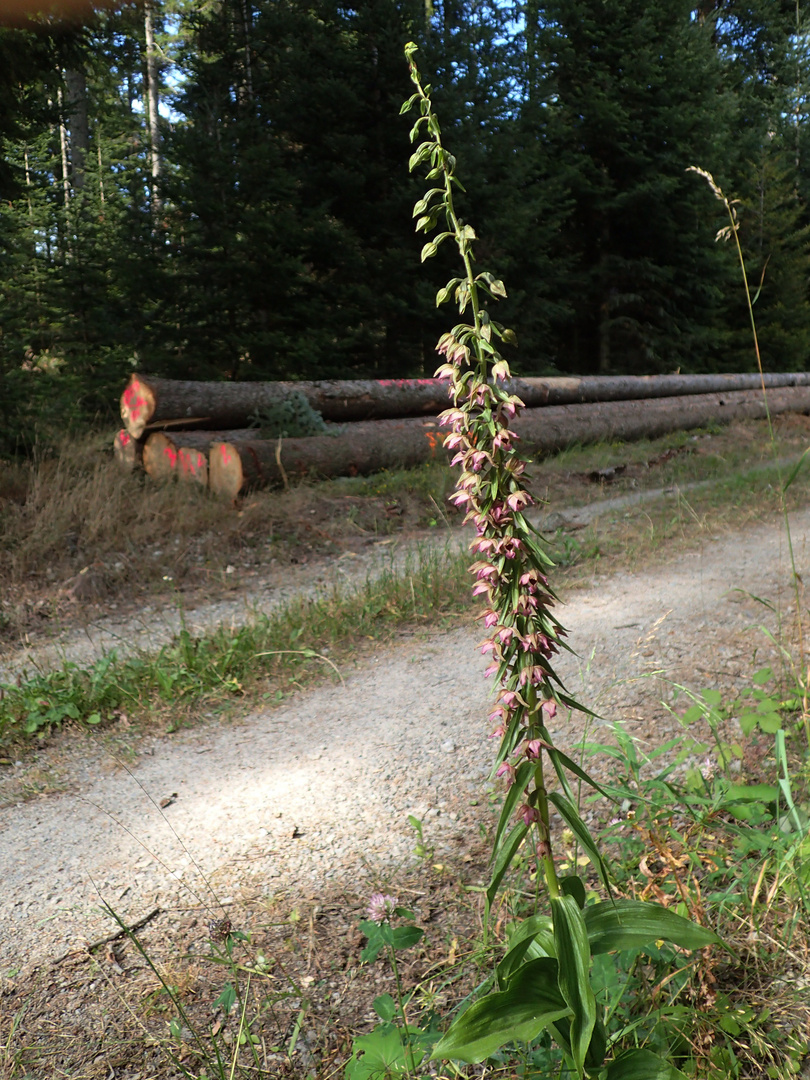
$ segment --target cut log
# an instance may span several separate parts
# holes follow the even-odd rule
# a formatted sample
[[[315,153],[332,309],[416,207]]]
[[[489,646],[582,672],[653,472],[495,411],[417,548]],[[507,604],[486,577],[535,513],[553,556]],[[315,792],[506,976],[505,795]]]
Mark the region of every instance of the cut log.
[[[342,475],[367,474],[379,470],[419,465],[430,460],[449,460],[442,444],[444,431],[433,421],[423,418],[358,422],[328,436],[269,441],[251,440],[239,443],[222,440],[211,444],[209,463],[209,486],[214,493],[232,499],[249,488],[280,485],[310,475],[324,478]],[[690,395],[653,400],[621,401],[526,409],[511,425],[531,453],[553,453],[574,444],[613,439],[628,440],[657,437],[669,432],[766,415],[762,391],[735,391],[724,394]],[[769,390],[767,396],[772,416],[785,411],[810,413],[810,387],[794,387]]]
[[[135,439],[123,428],[116,434],[113,446],[114,456],[116,461],[123,471],[130,472],[142,467],[144,444],[143,440]]]
[[[296,392],[303,394],[313,409],[331,421],[359,421],[375,418],[411,417],[437,414],[449,405],[447,385],[435,379],[372,380],[335,380],[316,382],[202,382],[165,380],[135,373],[121,396],[121,414],[129,434],[139,438],[147,428],[204,427],[210,431],[245,426],[253,414],[270,409]],[[753,389],[761,386],[759,374],[687,375],[526,378],[510,380],[509,389],[531,407],[617,400],[630,400]],[[766,374],[766,387],[810,386],[810,373]]]
[[[255,435],[255,431],[248,429],[239,429],[234,431],[219,433],[204,431],[176,432],[153,432],[146,440],[143,452],[143,463],[145,471],[154,480],[179,480],[208,486],[208,451],[213,441],[224,437],[235,443]]]
[[[447,386],[436,379],[371,381],[332,381],[316,383],[254,382],[210,382],[176,381],[133,374],[121,397],[121,415],[127,430],[135,437],[140,437],[145,430],[163,426],[203,426],[210,430],[237,428],[246,424],[255,413],[271,409],[295,393],[302,393],[313,408],[325,418],[339,421],[391,416],[435,415],[450,404]]]
[[[443,433],[435,419],[410,418],[397,420],[361,421],[336,430],[335,434],[277,440],[254,440],[238,443],[223,441],[212,443],[209,462],[209,485],[213,493],[232,499],[247,488],[283,485],[310,475],[325,478],[339,476],[364,475],[383,469],[412,467],[433,459],[444,462],[448,460],[442,445]]]
[[[526,409],[511,426],[534,452],[553,453],[574,444],[611,440],[627,441],[644,438],[655,438],[676,430],[686,430],[714,423],[728,423],[734,420],[762,418],[766,415],[765,402],[761,389],[714,394],[688,395],[648,400],[616,401]],[[810,386],[796,386],[767,390],[767,400],[771,415],[787,412],[810,413]]]
[[[761,390],[763,383],[767,389],[810,385],[810,373],[767,373],[760,377],[759,373],[636,376],[526,377],[512,380],[511,392],[516,394],[530,407],[616,401],[625,401],[708,394],[747,390]]]

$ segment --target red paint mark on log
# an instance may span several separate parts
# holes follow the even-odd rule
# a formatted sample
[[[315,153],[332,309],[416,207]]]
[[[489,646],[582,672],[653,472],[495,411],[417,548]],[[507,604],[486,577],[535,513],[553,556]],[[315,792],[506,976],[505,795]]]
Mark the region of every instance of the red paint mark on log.
[[[435,456],[436,449],[438,441],[437,435],[429,431],[425,431],[425,435],[427,439],[430,446],[431,452],[431,456]]]
[[[170,466],[173,470],[176,469],[178,457],[177,451],[172,445],[166,445],[163,450],[164,455],[169,459]]]
[[[220,451],[222,459],[224,465],[228,465],[231,463],[232,459],[231,455],[228,450],[226,444],[220,444]]]
[[[129,434],[125,430],[121,430],[118,437],[120,445],[125,447],[130,442],[130,438]]]
[[[140,393],[140,384],[136,381],[125,388],[123,395],[124,404],[129,416],[133,421],[137,421],[141,410],[145,406],[146,402]]]
[[[203,468],[205,460],[204,455],[199,451],[181,447],[178,457],[181,470],[184,475],[190,475],[196,478]]]

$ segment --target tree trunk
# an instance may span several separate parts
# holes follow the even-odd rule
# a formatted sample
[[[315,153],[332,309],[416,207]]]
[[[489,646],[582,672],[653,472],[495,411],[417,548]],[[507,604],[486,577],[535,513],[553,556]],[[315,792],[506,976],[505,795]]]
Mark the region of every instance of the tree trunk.
[[[222,433],[214,433],[206,431],[177,432],[173,433],[155,432],[146,439],[143,451],[143,466],[147,474],[154,480],[176,480],[199,483],[204,488],[208,483],[208,454],[211,443],[216,440],[225,440],[236,443],[255,435],[255,430],[241,429]]]
[[[766,414],[764,397],[761,390],[735,390],[725,393],[684,395],[658,399],[615,401],[528,409],[511,425],[528,447],[543,453],[556,452],[572,444],[611,440],[626,441],[643,438],[655,438],[676,430],[686,430],[712,423],[728,423],[734,420],[763,418]],[[787,412],[810,413],[810,385],[768,389],[767,400],[771,415]]]
[[[68,124],[70,133],[71,179],[74,193],[81,191],[85,184],[86,162],[89,149],[89,138],[87,86],[85,71],[70,69],[65,71],[65,79],[68,100],[67,104]]]
[[[313,407],[327,419],[342,420],[359,420],[376,417],[428,414],[434,415],[451,404],[446,385],[437,380],[329,381],[310,383],[183,382],[133,375],[121,398],[121,414],[128,431],[138,438],[148,426],[157,426],[168,423],[203,424],[213,430],[243,426],[256,411],[270,409],[294,393],[302,393]]]
[[[270,441],[252,440],[236,444],[225,440],[211,443],[209,463],[209,486],[214,493],[232,499],[248,488],[283,485],[310,474],[321,477],[366,474],[384,469],[415,466],[431,460],[447,461],[442,442],[444,432],[435,421],[419,418],[357,422],[331,435]],[[655,400],[638,400],[542,407],[525,410],[511,425],[529,451],[550,454],[571,445],[612,439],[627,440],[658,437],[668,432],[766,415],[762,391],[733,391],[729,393],[681,396]],[[772,416],[785,411],[810,413],[810,386],[768,390],[768,402]]]
[[[148,125],[151,172],[151,203],[153,226],[157,225],[162,206],[159,188],[159,182],[162,169],[159,123],[159,88],[160,78],[158,54],[155,41],[154,22],[156,0],[144,0],[144,21],[146,52],[147,93],[148,103]]]
[[[120,430],[116,435],[114,440],[113,449],[115,459],[123,471],[131,472],[141,467],[143,463],[143,452],[144,444],[142,440],[135,439],[125,430]]]
[[[121,396],[121,415],[128,432],[138,439],[149,428],[204,427],[214,430],[244,426],[255,412],[273,407],[294,392],[301,393],[324,418],[335,422],[437,414],[451,405],[446,384],[434,379],[380,380],[339,380],[294,383],[286,382],[259,383],[173,381],[135,374]],[[671,396],[753,390],[761,386],[760,376],[755,374],[731,375],[594,376],[513,379],[509,385],[510,392],[517,394],[528,407],[667,397]],[[810,386],[810,373],[765,374],[766,387]]]
[[[442,445],[443,433],[435,419],[411,419],[356,422],[347,429],[334,434],[291,439],[257,440],[235,443],[224,440],[211,444],[209,463],[209,486],[214,493],[232,499],[247,488],[286,485],[292,480],[299,480],[310,474],[321,477],[368,474],[382,469],[414,467],[433,459],[446,463],[448,459]]]
[[[62,179],[62,184],[67,232],[70,233],[70,179],[68,145],[68,135],[65,123],[64,108],[64,97],[61,87],[57,90],[57,100],[59,108],[59,132]],[[69,238],[65,244],[65,255],[69,251],[70,245]]]

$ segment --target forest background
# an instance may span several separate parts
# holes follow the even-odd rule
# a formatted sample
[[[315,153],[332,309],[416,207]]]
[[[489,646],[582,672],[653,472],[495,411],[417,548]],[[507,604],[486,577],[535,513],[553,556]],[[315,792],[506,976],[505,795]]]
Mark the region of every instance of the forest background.
[[[738,202],[743,246],[753,287],[766,370],[805,370],[810,342],[810,15],[799,0],[536,0],[366,0],[354,7],[331,0],[147,0],[102,7],[80,26],[43,15],[0,29],[0,454],[19,453],[78,422],[113,421],[120,389],[134,368],[169,377],[243,380],[429,376],[436,366],[434,342],[447,326],[433,299],[454,265],[449,249],[422,270],[411,211],[421,185],[408,174],[408,120],[397,115],[409,86],[402,45],[415,39],[467,191],[458,198],[462,215],[477,223],[480,257],[510,288],[498,316],[520,330],[519,352],[510,358],[517,374],[744,371],[754,369],[748,314],[731,245],[714,242],[726,211],[688,166],[707,168]]]

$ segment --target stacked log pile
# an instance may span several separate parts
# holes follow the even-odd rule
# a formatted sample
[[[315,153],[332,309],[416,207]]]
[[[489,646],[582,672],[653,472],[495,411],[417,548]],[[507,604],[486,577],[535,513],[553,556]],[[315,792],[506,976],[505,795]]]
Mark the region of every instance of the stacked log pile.
[[[150,476],[160,479],[176,478],[206,485],[217,495],[233,499],[248,488],[286,484],[307,475],[322,477],[353,475],[447,459],[437,415],[449,406],[446,384],[434,379],[251,383],[173,381],[133,374],[121,398],[121,413],[125,428],[115,438],[114,455],[125,469],[143,467]],[[761,376],[741,375],[696,375],[559,377],[512,379],[508,388],[528,406],[511,425],[530,451],[549,454],[576,443],[658,437],[668,432],[766,415]],[[263,439],[257,430],[246,427],[252,418],[298,395],[325,421],[320,433],[304,437]],[[810,413],[810,373],[765,374],[764,381],[771,416],[785,412]]]

